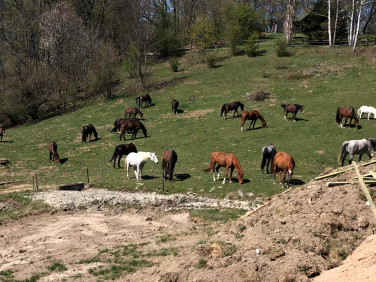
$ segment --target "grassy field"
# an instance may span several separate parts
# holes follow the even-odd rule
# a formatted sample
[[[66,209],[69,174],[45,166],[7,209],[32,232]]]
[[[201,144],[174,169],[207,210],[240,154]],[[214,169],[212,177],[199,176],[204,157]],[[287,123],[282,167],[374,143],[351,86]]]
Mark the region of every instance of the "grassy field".
[[[295,158],[296,166],[293,177],[295,185],[310,180],[328,167],[337,167],[337,155],[342,141],[375,136],[376,120],[361,120],[361,129],[338,127],[335,121],[335,113],[338,106],[352,106],[357,109],[363,105],[375,105],[373,85],[376,71],[373,57],[368,50],[363,56],[352,56],[348,49],[330,49],[325,46],[306,49],[292,49],[292,57],[277,58],[274,51],[274,40],[272,39],[259,46],[264,55],[253,58],[242,56],[228,57],[226,49],[218,52],[220,60],[215,69],[209,69],[203,64],[194,64],[196,53],[189,53],[180,59],[180,72],[173,73],[165,61],[152,66],[149,81],[160,82],[159,87],[149,92],[153,100],[153,105],[143,110],[149,137],[143,138],[141,131],[133,141],[139,150],[155,152],[160,159],[165,148],[172,148],[178,153],[178,161],[175,171],[175,180],[165,184],[166,193],[184,193],[189,192],[216,197],[222,197],[231,193],[236,195],[240,188],[246,196],[251,193],[268,196],[281,192],[281,185],[273,185],[272,175],[261,174],[260,167],[262,146],[273,143],[279,151],[287,152]],[[146,164],[143,172],[144,182],[137,184],[132,170],[130,180],[126,179],[125,169],[114,169],[108,162],[116,145],[121,144],[118,134],[110,132],[115,119],[123,116],[125,107],[135,106],[135,97],[146,92],[129,94],[124,90],[131,82],[124,74],[122,84],[116,90],[120,98],[104,101],[99,101],[78,111],[25,126],[9,129],[4,139],[9,142],[0,144],[0,157],[7,158],[12,161],[12,179],[19,179],[31,184],[33,172],[37,172],[41,188],[81,181],[86,182],[86,168],[89,168],[91,182],[95,187],[131,191],[151,191],[162,192],[161,166],[150,162]],[[205,174],[202,170],[207,167],[213,151],[234,152],[243,167],[246,180],[244,184],[213,182],[211,174]],[[244,102],[245,110],[258,109],[266,120],[268,127],[240,132],[241,119],[230,116],[226,121],[219,116],[221,105],[238,100]],[[301,119],[294,123],[285,120],[280,103],[298,103],[305,106],[305,113],[296,116]],[[97,129],[100,139],[94,142],[82,143],[80,134],[82,126],[91,122]],[[276,98],[263,102],[249,102],[245,93],[264,89],[273,93]],[[47,143],[56,140],[62,163],[48,164]],[[180,101],[180,108],[185,112],[175,116],[171,112],[171,101],[174,98]],[[1,179],[5,178],[5,169],[0,169]],[[255,127],[261,127],[260,120]]]

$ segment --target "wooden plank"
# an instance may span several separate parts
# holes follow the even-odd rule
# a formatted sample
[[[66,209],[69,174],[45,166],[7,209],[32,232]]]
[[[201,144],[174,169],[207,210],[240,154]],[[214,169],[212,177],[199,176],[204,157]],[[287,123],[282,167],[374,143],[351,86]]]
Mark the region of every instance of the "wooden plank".
[[[369,161],[363,163],[362,166],[366,166],[371,164],[376,163],[376,159]]]
[[[340,171],[334,172],[324,175],[316,177],[315,180],[319,180],[333,176],[337,175],[342,173],[353,169],[353,167],[346,169]]]
[[[367,200],[370,205],[371,209],[373,212],[376,217],[376,208],[371,196],[368,189],[363,180],[363,178],[359,171],[359,169],[356,163],[357,162],[353,162],[353,165],[356,173],[359,179],[359,182],[367,199]]]
[[[358,184],[358,182],[350,181],[339,181],[337,182],[327,182],[327,187],[339,186],[341,185],[354,184]],[[376,184],[376,179],[374,180],[364,180],[363,182],[366,184],[371,184],[369,185]]]
[[[15,181],[10,181],[0,182],[0,185],[12,184],[13,183],[20,183],[23,181],[19,180],[13,180]]]

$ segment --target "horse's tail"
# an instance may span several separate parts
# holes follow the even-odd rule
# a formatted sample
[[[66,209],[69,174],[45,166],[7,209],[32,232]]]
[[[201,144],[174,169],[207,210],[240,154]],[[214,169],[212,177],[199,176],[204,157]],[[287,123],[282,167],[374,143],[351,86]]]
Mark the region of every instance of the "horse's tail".
[[[115,121],[113,129],[112,128],[111,132],[115,132],[120,128],[121,124],[122,123],[118,123]]]
[[[171,150],[170,159],[169,157],[169,162],[170,164],[168,173],[170,174],[173,173],[174,168],[177,160],[177,155],[175,151],[173,150]]]
[[[86,131],[84,126],[82,129],[82,143],[85,142],[86,142]]]
[[[281,104],[281,107],[284,108],[285,108],[286,104]]]
[[[210,166],[208,168],[203,170],[203,172],[207,172],[205,173],[212,171],[214,171],[215,163],[215,162],[211,157]]]
[[[339,111],[341,107],[338,107],[336,115],[336,122],[339,123],[341,122],[341,120],[339,116],[340,116]]]
[[[338,164],[341,165],[342,165],[342,162],[343,156],[345,152],[345,150],[346,150],[349,143],[350,142],[346,141],[342,144],[340,151],[338,155]]]
[[[118,155],[118,151],[116,146],[113,154],[111,158],[108,162],[109,163],[116,159],[117,155]]]
[[[93,125],[92,129],[93,127],[93,131],[95,139],[98,139],[98,134],[95,128],[94,127]]]
[[[225,108],[226,104],[223,104],[221,110],[220,116],[222,116],[225,110]]]

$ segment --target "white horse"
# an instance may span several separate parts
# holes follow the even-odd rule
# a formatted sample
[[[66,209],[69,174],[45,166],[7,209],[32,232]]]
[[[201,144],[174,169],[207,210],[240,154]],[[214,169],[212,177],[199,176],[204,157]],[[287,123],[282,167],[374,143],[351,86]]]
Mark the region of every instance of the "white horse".
[[[342,144],[338,157],[338,163],[342,166],[344,165],[344,161],[347,155],[350,154],[349,163],[350,164],[351,164],[355,154],[359,154],[359,161],[361,161],[361,159],[362,155],[366,153],[370,159],[372,158],[371,149],[373,149],[375,153],[376,149],[376,141],[371,138],[367,138],[369,139],[355,140],[346,141]]]
[[[362,118],[362,114],[364,113],[368,114],[368,121],[370,117],[370,114],[373,114],[375,120],[376,118],[376,108],[375,108],[371,106],[361,106],[358,110],[357,112],[359,116],[359,118]]]
[[[129,167],[129,166],[133,166],[134,168],[137,181],[142,180],[141,173],[144,165],[148,159],[149,159],[155,163],[158,163],[158,160],[155,154],[156,153],[146,152],[140,152],[136,153],[133,152],[129,153],[125,160],[126,163],[127,177],[129,180],[129,173],[128,175]]]

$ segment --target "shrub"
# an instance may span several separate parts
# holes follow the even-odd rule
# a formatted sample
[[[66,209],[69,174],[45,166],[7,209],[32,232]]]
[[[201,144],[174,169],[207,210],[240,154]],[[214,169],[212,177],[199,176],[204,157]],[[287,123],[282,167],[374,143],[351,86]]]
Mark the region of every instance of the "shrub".
[[[261,91],[259,90],[252,93],[247,93],[247,97],[249,101],[263,101],[267,99],[274,98],[275,96],[274,94],[267,91],[261,90]]]
[[[257,45],[258,34],[256,33],[252,33],[248,39],[245,45],[244,50],[247,56],[248,55],[250,57],[254,57],[258,56],[258,43]]]
[[[171,69],[173,72],[177,72],[179,67],[179,61],[177,57],[171,57],[169,60],[169,64]]]
[[[284,38],[279,38],[276,43],[276,53],[278,57],[286,57],[290,56],[290,54],[287,49],[287,44]]]
[[[212,53],[210,55],[209,53],[206,57],[206,63],[209,68],[215,68],[216,64],[217,58],[216,54]]]

